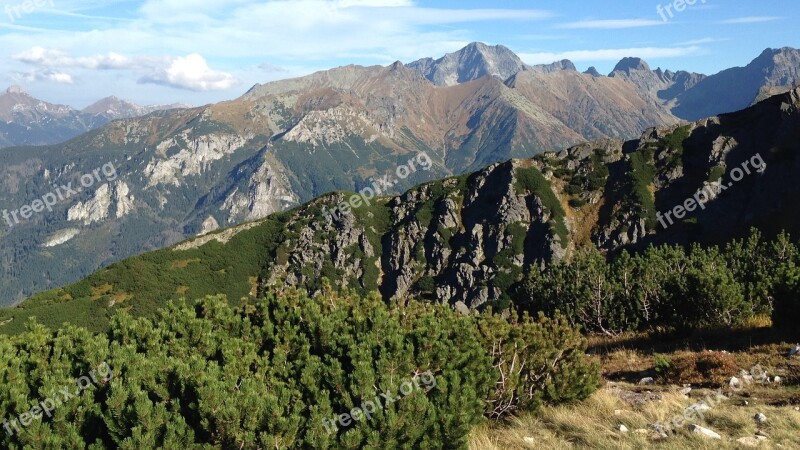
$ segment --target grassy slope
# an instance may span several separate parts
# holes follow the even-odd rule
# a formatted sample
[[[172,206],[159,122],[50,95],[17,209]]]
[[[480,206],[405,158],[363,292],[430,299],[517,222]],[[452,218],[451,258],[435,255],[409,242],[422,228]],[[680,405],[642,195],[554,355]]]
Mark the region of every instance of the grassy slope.
[[[269,258],[273,256],[274,250],[283,233],[286,214],[277,214],[259,222],[257,226],[236,234],[224,245],[214,240],[198,248],[182,251],[169,248],[126,259],[97,272],[75,284],[35,295],[15,308],[0,310],[0,333],[14,334],[24,331],[27,317],[36,316],[38,322],[57,329],[64,321],[96,331],[105,330],[109,317],[118,309],[125,309],[136,315],[151,315],[168,300],[184,297],[192,299],[223,293],[234,303],[244,297],[249,297],[254,290],[257,278]]]

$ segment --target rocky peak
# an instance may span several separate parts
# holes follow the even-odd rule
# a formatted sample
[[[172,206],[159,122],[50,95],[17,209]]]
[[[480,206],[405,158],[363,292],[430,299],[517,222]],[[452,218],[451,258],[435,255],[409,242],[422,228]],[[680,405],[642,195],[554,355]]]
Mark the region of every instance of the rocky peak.
[[[620,72],[621,73],[629,74],[633,71],[650,71],[650,67],[645,61],[640,58],[632,57],[626,57],[621,60],[615,67],[610,76],[612,76],[616,73]]]
[[[594,66],[592,66],[588,68],[584,73],[589,75],[593,77],[600,77],[602,76]]]
[[[445,86],[451,86],[471,81],[487,76],[492,76],[505,80],[522,70],[526,67],[519,57],[509,49],[500,45],[492,46],[475,42],[456,52],[448,54],[435,61],[429,58],[410,63],[407,67],[418,72],[436,85]]]
[[[27,95],[27,94],[21,86],[15,85],[11,85],[13,86],[8,87],[6,91],[7,94],[20,94]]]

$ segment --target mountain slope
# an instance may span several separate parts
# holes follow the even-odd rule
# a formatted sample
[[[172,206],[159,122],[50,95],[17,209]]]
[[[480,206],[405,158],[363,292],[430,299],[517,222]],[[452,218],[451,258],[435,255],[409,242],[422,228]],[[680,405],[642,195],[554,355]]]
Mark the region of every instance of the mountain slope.
[[[36,296],[17,308],[1,312],[7,322],[0,331],[16,331],[30,314],[51,321],[67,309],[81,321],[98,320],[119,307],[144,315],[174,296],[198,297],[222,291],[233,301],[252,296],[269,287],[298,286],[313,291],[320,288],[322,276],[359,292],[380,291],[385,299],[415,297],[451,304],[463,310],[507,303],[510,290],[528,272],[564,258],[591,243],[611,252],[624,248],[638,249],[652,243],[717,243],[743,236],[754,226],[769,234],[800,231],[800,215],[792,206],[800,190],[794,181],[800,172],[800,89],[769,99],[743,111],[677,127],[650,130],[634,141],[602,140],[531,158],[494,164],[472,174],[423,184],[395,197],[383,197],[327,218],[326,214],[351,196],[345,193],[330,194],[295,209],[259,221],[218,232],[169,248],[123,261],[97,273],[76,284]],[[707,190],[705,206],[663,228],[656,214],[670,211],[695,195],[699,188]],[[736,168],[749,167],[750,174],[734,182]]]

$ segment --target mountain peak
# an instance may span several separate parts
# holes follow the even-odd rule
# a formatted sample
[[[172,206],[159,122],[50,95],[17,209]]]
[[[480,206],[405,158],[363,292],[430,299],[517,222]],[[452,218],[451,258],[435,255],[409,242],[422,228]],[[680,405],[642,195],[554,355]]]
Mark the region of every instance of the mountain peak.
[[[589,75],[593,77],[600,77],[602,76],[597,69],[593,66],[592,66],[588,68],[584,73]]]
[[[614,68],[613,72],[622,72],[629,73],[635,70],[649,71],[650,67],[643,59],[635,57],[626,57],[621,60]]]
[[[6,91],[7,94],[27,94],[24,89],[20,86],[16,85],[11,85],[13,86],[8,87]]]
[[[104,114],[113,118],[130,117],[143,114],[143,108],[140,106],[125,100],[123,100],[115,96],[110,96],[102,99],[83,109],[82,112],[90,114]]]
[[[504,80],[525,69],[525,65],[517,55],[505,46],[499,45],[491,46],[478,42],[473,42],[460,50],[448,54],[437,60],[426,58],[408,64],[409,68],[416,71],[435,84],[445,86],[450,86],[467,82],[487,76],[493,76]]]

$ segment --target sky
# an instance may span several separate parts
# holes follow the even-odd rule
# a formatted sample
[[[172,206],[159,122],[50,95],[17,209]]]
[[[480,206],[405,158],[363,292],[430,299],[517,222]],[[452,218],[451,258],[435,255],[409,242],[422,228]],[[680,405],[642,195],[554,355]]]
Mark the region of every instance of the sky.
[[[142,104],[182,103],[194,106],[237,98],[255,84],[299,76],[347,64],[388,65],[398,60],[406,63],[425,57],[437,58],[475,41],[508,46],[530,65],[570,58],[581,71],[593,65],[602,73],[610,73],[621,58],[632,55],[645,59],[652,67],[712,74],[729,67],[746,65],[767,48],[800,47],[800,11],[795,0],[671,0],[618,0],[614,1],[562,0],[523,1],[427,0],[0,0],[0,65],[6,85],[18,85],[37,98],[82,109],[100,98],[112,95]]]

